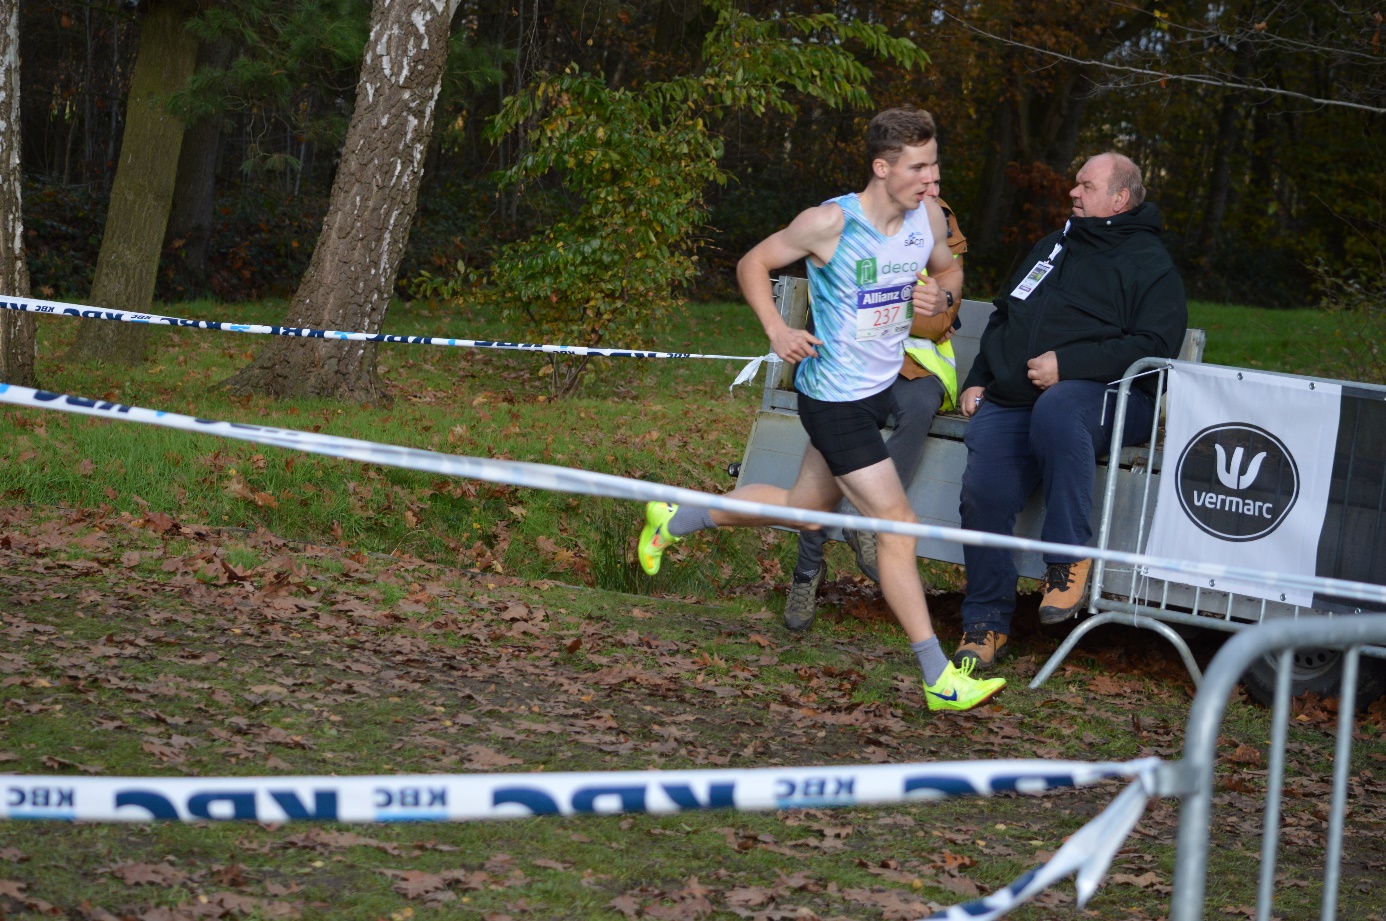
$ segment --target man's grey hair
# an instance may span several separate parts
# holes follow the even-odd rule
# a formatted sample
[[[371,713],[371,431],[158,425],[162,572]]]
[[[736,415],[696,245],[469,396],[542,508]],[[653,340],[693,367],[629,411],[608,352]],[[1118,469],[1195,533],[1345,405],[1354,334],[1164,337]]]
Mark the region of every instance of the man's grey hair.
[[[1112,171],[1108,190],[1108,194],[1114,195],[1122,189],[1127,189],[1130,193],[1130,201],[1129,208],[1134,208],[1142,204],[1145,199],[1146,191],[1143,185],[1140,168],[1126,155],[1113,151],[1109,151],[1099,156],[1111,157],[1112,163]]]

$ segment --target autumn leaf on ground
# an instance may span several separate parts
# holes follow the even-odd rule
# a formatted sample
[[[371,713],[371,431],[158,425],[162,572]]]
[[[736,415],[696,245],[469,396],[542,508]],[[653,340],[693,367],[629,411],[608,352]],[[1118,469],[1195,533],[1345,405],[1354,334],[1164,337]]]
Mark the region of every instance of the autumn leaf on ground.
[[[447,887],[447,880],[439,875],[417,870],[402,871],[387,869],[383,869],[379,872],[398,880],[392,888],[397,892],[407,898],[415,899],[424,897]]]
[[[724,894],[723,898],[728,905],[743,907],[754,907],[767,903],[774,894],[769,890],[759,887],[738,887]]]
[[[518,765],[524,763],[523,759],[509,757],[480,744],[473,744],[463,749],[468,759],[463,762],[465,766],[474,769],[480,770]]]
[[[1088,683],[1088,690],[1096,694],[1107,696],[1117,696],[1130,693],[1131,687],[1129,682],[1107,675],[1097,675]]]
[[[880,909],[883,921],[914,921],[919,918],[926,917],[943,910],[944,906],[933,902],[916,899],[894,890],[847,889],[842,892],[843,897],[858,904]]]
[[[1228,757],[1230,761],[1236,763],[1256,766],[1261,765],[1264,761],[1263,755],[1259,749],[1245,743],[1241,743],[1237,747],[1235,751]]]
[[[145,885],[170,886],[177,884],[189,878],[187,873],[168,864],[154,864],[127,862],[112,866],[109,870],[110,874],[130,886]]]

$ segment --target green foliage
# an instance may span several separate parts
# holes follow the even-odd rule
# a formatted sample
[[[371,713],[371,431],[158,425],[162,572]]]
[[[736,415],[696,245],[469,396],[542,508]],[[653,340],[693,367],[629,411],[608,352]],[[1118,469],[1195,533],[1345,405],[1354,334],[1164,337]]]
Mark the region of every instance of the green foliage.
[[[543,192],[533,204],[550,213],[536,236],[502,247],[490,274],[502,314],[523,323],[526,337],[586,346],[624,344],[683,306],[682,291],[697,272],[696,237],[706,215],[705,190],[729,179],[719,162],[725,146],[710,128],[714,118],[733,113],[794,112],[789,90],[833,107],[868,105],[869,71],[848,48],[852,44],[875,56],[907,66],[922,65],[928,57],[907,39],[892,38],[884,28],[826,14],[757,20],[724,5],[705,43],[702,72],[634,88],[616,88],[572,65],[559,75],[543,76],[521,94],[508,98],[490,128],[494,138],[520,130],[529,149],[502,177],[503,188]],[[551,362],[553,391],[559,396],[573,392],[588,364],[584,358],[561,367],[556,357]]]
[[[86,186],[66,186],[26,182],[23,191],[24,224],[26,233],[24,252],[34,295],[46,298],[82,300],[90,292],[106,216],[106,197],[97,190]]]
[[[277,146],[286,129],[301,142],[310,141],[330,148],[340,143],[345,133],[356,77],[368,33],[370,8],[369,0],[239,0],[235,3],[208,5],[189,26],[207,44],[225,49],[225,65],[209,64],[200,67],[185,89],[169,100],[174,111],[189,122],[233,112],[247,115],[250,141],[241,167],[247,172],[280,172],[301,167],[297,158]]]

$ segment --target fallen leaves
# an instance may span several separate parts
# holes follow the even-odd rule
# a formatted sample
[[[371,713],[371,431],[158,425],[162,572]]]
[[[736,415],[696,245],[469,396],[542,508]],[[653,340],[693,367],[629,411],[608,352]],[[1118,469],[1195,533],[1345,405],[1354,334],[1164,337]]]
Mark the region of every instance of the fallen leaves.
[[[504,755],[480,744],[467,745],[463,750],[465,757],[464,766],[474,770],[483,771],[523,764],[524,760]]]
[[[174,886],[188,879],[188,873],[168,864],[154,864],[126,862],[111,866],[107,871],[114,877],[129,886],[151,885],[164,886]]]

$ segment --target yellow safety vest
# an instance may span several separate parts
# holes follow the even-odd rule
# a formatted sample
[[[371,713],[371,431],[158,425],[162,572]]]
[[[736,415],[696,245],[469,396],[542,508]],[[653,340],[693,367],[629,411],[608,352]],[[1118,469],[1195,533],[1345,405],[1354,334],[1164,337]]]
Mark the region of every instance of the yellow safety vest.
[[[907,338],[904,343],[905,353],[916,361],[924,368],[939,378],[945,388],[945,398],[940,410],[944,412],[951,411],[956,404],[958,386],[955,355],[951,341],[936,343],[926,338]]]

